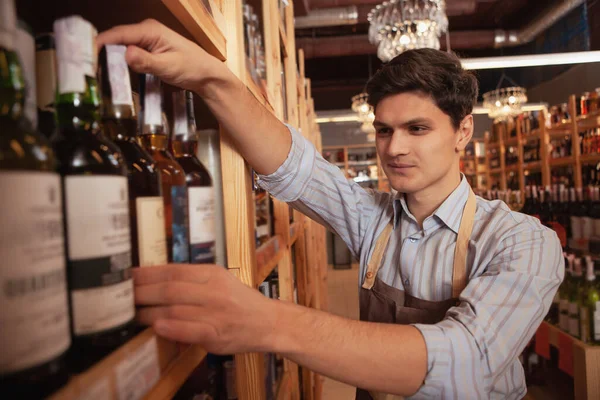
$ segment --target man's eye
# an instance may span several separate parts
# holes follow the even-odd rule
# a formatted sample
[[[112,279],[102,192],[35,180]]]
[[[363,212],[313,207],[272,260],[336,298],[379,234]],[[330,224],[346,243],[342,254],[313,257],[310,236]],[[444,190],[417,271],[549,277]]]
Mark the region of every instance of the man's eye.
[[[428,128],[424,126],[412,126],[408,129],[412,132],[418,133],[422,133],[428,130]]]
[[[377,128],[376,133],[379,134],[388,134],[392,133],[392,130],[389,128]]]

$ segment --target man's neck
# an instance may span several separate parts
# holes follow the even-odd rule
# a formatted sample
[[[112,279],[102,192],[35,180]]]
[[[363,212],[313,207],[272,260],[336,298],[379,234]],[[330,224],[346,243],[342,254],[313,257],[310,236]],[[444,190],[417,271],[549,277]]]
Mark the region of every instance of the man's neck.
[[[418,192],[405,195],[406,202],[409,210],[416,219],[420,227],[422,228],[424,220],[432,214],[460,184],[461,180],[460,172],[453,172],[434,184]]]

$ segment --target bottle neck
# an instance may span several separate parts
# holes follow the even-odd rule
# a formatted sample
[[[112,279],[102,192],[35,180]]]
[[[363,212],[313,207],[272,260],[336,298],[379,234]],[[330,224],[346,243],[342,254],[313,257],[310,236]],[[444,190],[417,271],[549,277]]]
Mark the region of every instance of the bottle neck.
[[[145,131],[140,137],[140,141],[145,148],[155,151],[166,151],[168,148],[168,137],[163,133],[150,133]]]
[[[17,120],[21,118],[23,114],[25,101],[25,84],[23,74],[17,53],[9,49],[0,47],[0,116],[3,118],[8,118],[13,120]]]
[[[57,98],[57,108],[56,106],[58,128],[62,131],[78,130],[84,130],[89,131],[97,129],[101,120],[100,113],[100,109],[101,103],[96,78],[86,76],[86,90],[82,93],[71,93],[59,94]]]

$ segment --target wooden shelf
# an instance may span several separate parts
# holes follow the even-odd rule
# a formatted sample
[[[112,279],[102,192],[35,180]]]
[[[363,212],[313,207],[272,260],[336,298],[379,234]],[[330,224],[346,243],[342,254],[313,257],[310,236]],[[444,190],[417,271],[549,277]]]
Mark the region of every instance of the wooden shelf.
[[[152,329],[148,328],[85,372],[72,378],[66,386],[52,396],[50,400],[63,400],[96,398],[121,400],[131,398],[166,399],[175,394],[187,378],[206,356],[206,352],[199,346],[186,346],[182,349],[178,344],[159,338]]]
[[[538,330],[538,334],[536,334],[536,340],[541,340],[540,331],[547,331],[547,343],[559,350],[559,357],[564,356],[571,360],[572,367],[568,361],[564,363],[572,370],[566,371],[574,378],[575,400],[592,399],[596,399],[600,398],[600,380],[597,379],[600,373],[600,346],[594,346],[586,344],[555,326],[545,321],[544,321]],[[541,350],[544,346],[538,346],[536,342],[536,352],[542,356],[546,357]],[[561,354],[561,351],[570,353],[567,355]],[[562,364],[559,360],[559,366]]]
[[[290,394],[291,384],[291,378],[289,372],[285,372],[280,381],[277,390],[276,396],[276,400],[286,400],[290,398],[291,392]]]
[[[287,46],[288,48],[287,41],[287,35],[284,28],[282,23],[280,21],[279,26],[279,33],[281,49],[282,52],[284,57],[288,57],[288,51]]]
[[[490,174],[498,174],[502,173],[502,168],[500,167],[498,168],[491,168],[490,170]]]
[[[563,166],[574,165],[575,159],[574,161],[574,157],[563,157],[561,158],[551,158],[550,161],[550,165],[552,166],[559,167]]]
[[[186,28],[194,38],[206,51],[222,61],[227,59],[226,39],[223,33],[226,29],[226,26],[218,26],[216,20],[224,21],[224,18],[217,7],[211,7],[210,11],[205,7],[202,1],[188,0],[161,0],[165,5],[178,19]],[[214,15],[219,17],[213,17]]]
[[[533,162],[525,163],[523,165],[523,169],[526,170],[540,170],[542,166],[541,161],[537,161]]]
[[[287,250],[282,237],[280,235],[276,235],[262,245],[256,250],[257,268],[257,286],[261,284],[269,275],[281,260],[284,255],[284,251]]]
[[[303,225],[300,221],[296,221],[290,225],[290,231],[289,238],[290,236],[290,241],[289,245],[292,246],[296,241],[303,230]]]
[[[488,150],[500,148],[500,142],[496,142],[492,143],[488,143],[487,145],[487,149],[485,150]]]
[[[504,144],[506,146],[517,146],[518,144],[518,138],[516,137],[512,138],[511,138],[505,141]]]
[[[377,160],[368,160],[364,161],[348,161],[348,166],[366,166],[377,165]]]
[[[577,119],[577,123],[578,129],[591,129],[600,127],[600,112],[595,112],[595,113],[583,116],[578,116]]]
[[[568,120],[563,122],[554,124],[547,128],[547,132],[551,132],[570,131],[572,128],[572,120]]]
[[[269,111],[274,114],[275,112],[273,107],[269,101],[267,95],[266,91],[265,93],[254,80],[250,71],[246,68],[246,85],[250,91],[261,104]]]
[[[505,169],[506,172],[517,172],[519,169],[519,165],[517,164],[513,164],[515,165],[506,166]]]
[[[525,141],[530,141],[535,139],[539,139],[541,134],[541,130],[539,128],[533,130],[528,134],[524,134],[522,135],[522,139]]]
[[[548,131],[548,134],[551,139],[558,139],[571,135],[571,129],[562,129],[558,130]]]
[[[581,163],[586,164],[600,163],[600,154],[586,154],[588,155],[583,155],[580,157]]]

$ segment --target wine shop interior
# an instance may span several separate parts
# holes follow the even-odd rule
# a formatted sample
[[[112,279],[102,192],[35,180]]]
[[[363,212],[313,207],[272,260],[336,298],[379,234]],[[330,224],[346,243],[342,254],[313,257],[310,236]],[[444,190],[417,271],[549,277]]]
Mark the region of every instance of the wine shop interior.
[[[336,210],[349,227],[368,207],[345,210],[344,196],[386,199],[399,205],[411,193],[403,191],[383,144],[385,138],[367,82],[399,58],[428,48],[456,61],[454,68],[478,81],[477,98],[465,118],[473,121],[472,139],[455,154],[462,184],[465,180],[475,194],[477,206],[496,207],[556,237],[560,278],[537,320],[523,334],[522,344],[502,366],[484,348],[469,354],[494,370],[515,364],[509,372],[490,371],[507,382],[491,382],[474,392],[447,392],[446,387],[477,386],[462,375],[448,374],[435,396],[430,384],[431,356],[417,398],[600,399],[600,0],[201,0],[0,0],[0,328],[0,397],[10,399],[340,400],[402,397],[358,390],[355,380],[290,355],[265,352],[212,352],[200,343],[171,340],[141,321],[137,272],[172,264],[216,264],[269,304],[293,303],[314,314],[365,320],[360,305],[373,262],[352,250],[352,234],[338,234]],[[290,153],[281,166],[301,162],[288,185],[312,191],[310,196],[284,195],[270,183],[292,173],[263,177],[244,157],[229,121],[244,104],[228,104],[231,116],[216,112],[209,95],[180,83],[185,80],[132,66],[132,44],[157,53],[182,40],[232,74],[251,96],[257,120],[247,120],[250,129],[265,114],[286,124],[293,135]],[[146,35],[160,23],[170,32],[152,43],[134,37],[133,28],[120,36],[121,43],[98,45],[97,38],[108,29],[145,21]],[[514,333],[499,321],[493,331],[471,332],[471,347],[478,347],[486,334],[505,344]],[[471,298],[457,296],[458,302],[440,319],[457,321],[455,308],[470,307],[475,314],[490,312]],[[301,177],[303,168],[312,163],[330,177]],[[533,305],[515,298],[515,313]],[[440,105],[434,94],[425,92],[427,101]],[[406,256],[398,247],[398,270]],[[468,251],[477,248],[477,239],[471,238]],[[367,235],[369,228],[359,227],[356,235]],[[518,272],[504,259],[508,273]],[[353,360],[340,354],[338,364]]]

